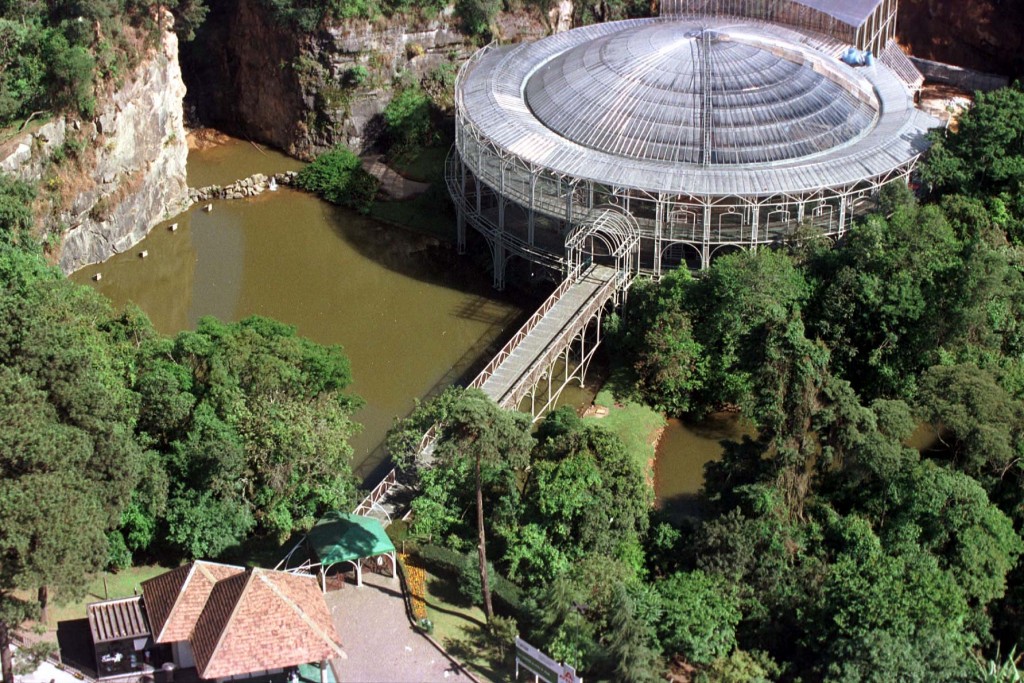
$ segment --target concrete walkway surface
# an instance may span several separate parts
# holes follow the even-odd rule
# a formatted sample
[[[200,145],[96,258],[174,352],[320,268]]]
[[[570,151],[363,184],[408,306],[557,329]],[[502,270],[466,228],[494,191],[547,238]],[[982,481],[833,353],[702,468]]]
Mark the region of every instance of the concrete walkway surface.
[[[407,618],[400,580],[375,573],[364,572],[362,589],[348,583],[343,589],[329,592],[325,597],[348,659],[333,660],[340,683],[416,683],[449,682],[470,683],[474,680],[461,671],[461,665],[450,659],[410,624]]]

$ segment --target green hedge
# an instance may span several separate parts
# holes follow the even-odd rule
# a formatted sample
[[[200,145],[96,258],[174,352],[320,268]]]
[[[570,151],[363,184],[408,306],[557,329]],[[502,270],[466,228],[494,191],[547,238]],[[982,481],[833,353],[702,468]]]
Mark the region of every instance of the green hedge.
[[[499,602],[504,608],[515,616],[521,614],[523,607],[522,603],[523,593],[521,588],[496,572],[489,575],[492,592],[492,598]],[[418,553],[421,558],[438,566],[445,571],[457,576],[460,572],[463,565],[465,555],[456,551],[440,546],[423,544],[419,546]]]

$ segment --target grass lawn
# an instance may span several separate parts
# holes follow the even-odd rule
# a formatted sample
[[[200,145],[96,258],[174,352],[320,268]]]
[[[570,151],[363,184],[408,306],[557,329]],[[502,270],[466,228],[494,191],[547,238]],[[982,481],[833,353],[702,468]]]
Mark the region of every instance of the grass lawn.
[[[501,660],[485,630],[486,619],[482,608],[468,605],[458,593],[455,580],[444,574],[434,573],[428,569],[426,575],[426,600],[428,616],[434,624],[432,636],[454,657],[471,668],[479,678],[495,682],[510,680],[514,671],[514,666],[510,669]]]
[[[168,567],[157,565],[146,565],[134,567],[114,573],[109,572],[95,576],[87,586],[86,594],[81,598],[61,605],[59,596],[53,596],[49,609],[49,622],[47,626],[51,633],[55,631],[58,622],[86,618],[86,605],[109,598],[111,599],[133,596],[137,590],[141,594],[141,582],[168,571]]]
[[[608,412],[604,417],[591,416],[585,419],[594,420],[620,437],[628,450],[641,465],[653,477],[650,466],[654,459],[656,438],[666,423],[664,416],[655,410],[625,397],[625,392],[621,389],[624,380],[620,372],[614,372],[593,400],[596,406],[606,408]]]

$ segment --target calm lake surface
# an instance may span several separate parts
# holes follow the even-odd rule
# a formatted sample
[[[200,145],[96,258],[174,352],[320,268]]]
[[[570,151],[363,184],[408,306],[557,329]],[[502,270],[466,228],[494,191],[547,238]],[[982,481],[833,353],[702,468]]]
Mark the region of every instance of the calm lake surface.
[[[686,422],[676,419],[670,419],[658,444],[655,465],[655,493],[658,505],[673,515],[696,516],[701,513],[697,496],[703,483],[704,465],[708,462],[720,460],[724,451],[723,441],[741,441],[746,436],[754,437],[754,429],[736,413],[725,412],[712,414],[700,422]]]
[[[156,227],[144,241],[131,250],[76,272],[71,279],[94,286],[118,307],[134,300],[149,316],[158,330],[169,335],[194,327],[201,316],[211,315],[230,321],[256,314],[272,317],[297,327],[299,333],[323,344],[341,344],[352,363],[354,382],[351,389],[367,403],[354,417],[364,428],[354,440],[354,469],[361,478],[370,475],[384,458],[379,446],[395,417],[407,415],[416,399],[454,381],[489,356],[489,347],[507,337],[533,302],[521,306],[491,289],[489,276],[428,237],[381,224],[363,216],[331,206],[307,194],[283,188],[248,200],[215,201],[209,214],[196,207]],[[248,142],[233,142],[189,155],[189,185],[226,184],[257,172],[270,173],[297,169],[303,164],[270,150],[261,151]],[[167,229],[170,223],[179,224],[176,232]],[[102,281],[92,280],[99,271]]]
[[[120,307],[132,300],[148,314],[157,329],[166,335],[193,328],[205,314],[232,321],[256,314],[281,319],[318,343],[342,345],[353,366],[353,389],[367,404],[354,416],[364,429],[353,441],[355,472],[365,479],[384,461],[380,445],[395,417],[406,415],[418,398],[455,381],[485,362],[539,302],[516,300],[492,290],[488,274],[436,244],[436,240],[390,226],[325,203],[305,193],[283,189],[245,200],[215,201],[211,213],[202,212],[198,206],[157,226],[144,241],[129,251],[76,272],[71,279],[93,286]],[[695,496],[703,481],[703,463],[721,457],[721,439],[739,438],[746,432],[734,415],[722,415],[694,425],[671,420],[660,443],[655,470],[656,495],[663,506],[686,513],[695,512]],[[303,163],[245,141],[234,141],[189,155],[189,186],[224,185],[256,173],[268,174],[302,168]],[[589,404],[594,390],[566,388],[561,404]]]

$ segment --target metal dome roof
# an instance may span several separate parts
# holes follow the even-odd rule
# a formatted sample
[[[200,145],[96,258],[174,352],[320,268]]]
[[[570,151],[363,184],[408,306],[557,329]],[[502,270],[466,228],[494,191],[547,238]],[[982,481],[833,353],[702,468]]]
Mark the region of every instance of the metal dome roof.
[[[810,156],[845,144],[869,130],[877,117],[877,99],[851,84],[849,78],[823,60],[789,48],[783,42],[766,40],[762,35],[720,25],[712,29],[690,22],[662,22],[635,26],[582,43],[545,61],[525,82],[525,101],[540,122],[565,138],[592,149],[630,158],[704,165],[749,164],[776,162]]]
[[[727,196],[759,197],[857,185],[866,179],[883,177],[911,162],[927,148],[926,131],[939,123],[914,107],[911,94],[900,77],[880,60],[875,66],[853,69],[837,59],[847,46],[822,34],[754,20],[704,17],[638,19],[590,25],[515,46],[482,48],[462,67],[456,86],[456,138],[460,153],[479,172],[482,164],[496,163],[493,174],[484,178],[498,188],[507,168],[521,167],[574,181],[587,180],[612,187],[696,197]],[[547,66],[574,49],[626,32],[659,25],[679,35],[708,28],[730,35],[731,40],[759,47],[790,62],[804,65],[835,83],[844,84],[848,94],[878,110],[871,124],[859,135],[816,154],[763,163],[693,163],[619,154],[582,144],[554,130],[551,115],[543,122],[535,111],[540,101],[527,102],[527,84]],[[582,115],[581,100],[564,102],[572,115]],[[746,95],[760,92],[755,83]]]

